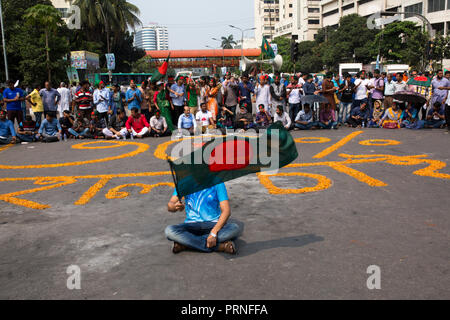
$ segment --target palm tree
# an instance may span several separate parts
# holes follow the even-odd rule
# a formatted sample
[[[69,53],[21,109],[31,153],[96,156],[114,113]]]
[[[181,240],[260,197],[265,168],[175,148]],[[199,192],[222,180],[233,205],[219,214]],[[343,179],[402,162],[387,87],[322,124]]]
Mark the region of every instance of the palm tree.
[[[233,49],[233,43],[234,45],[238,44],[234,41],[233,36],[234,35],[230,35],[227,37],[221,37],[222,41],[221,47],[224,49]]]
[[[39,4],[27,9],[23,18],[27,24],[37,27],[44,27],[45,37],[46,60],[46,64],[48,75],[48,81],[51,81],[50,51],[49,42],[49,36],[51,32],[55,32],[64,23],[59,12],[56,8],[51,5]]]
[[[140,11],[138,7],[124,0],[75,0],[74,5],[80,6],[81,16],[81,22],[87,29],[106,31],[105,20],[106,18],[108,21],[109,27],[113,33],[117,34],[120,33],[124,33],[129,28],[135,29],[138,26],[143,24],[138,17]]]

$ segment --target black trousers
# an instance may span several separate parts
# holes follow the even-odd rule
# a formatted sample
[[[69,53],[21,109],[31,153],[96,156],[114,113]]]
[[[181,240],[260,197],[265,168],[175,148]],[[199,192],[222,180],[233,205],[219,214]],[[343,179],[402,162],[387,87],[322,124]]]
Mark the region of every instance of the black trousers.
[[[171,110],[172,124],[173,122],[174,126],[177,126],[179,117],[184,113],[184,106],[182,106],[172,105],[174,106],[174,110]]]
[[[354,119],[351,117],[350,117],[347,122],[353,127],[355,128],[362,125],[362,119],[357,119],[359,120]]]

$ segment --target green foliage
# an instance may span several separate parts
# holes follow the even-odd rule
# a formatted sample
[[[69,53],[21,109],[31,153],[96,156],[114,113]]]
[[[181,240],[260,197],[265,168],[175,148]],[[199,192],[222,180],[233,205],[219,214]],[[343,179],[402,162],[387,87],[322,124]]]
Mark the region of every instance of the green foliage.
[[[237,44],[235,40],[234,42],[233,35],[229,35],[228,37],[221,37],[222,42],[221,47],[224,49],[233,49],[233,45],[235,45]]]
[[[386,26],[382,31],[378,33],[373,43],[374,50],[380,50],[380,54],[389,62],[410,64],[408,65],[419,68],[422,66],[423,59],[425,56],[426,46],[428,41],[428,37],[426,33],[422,32],[421,28],[416,23],[409,21],[403,21],[399,22],[395,22]]]

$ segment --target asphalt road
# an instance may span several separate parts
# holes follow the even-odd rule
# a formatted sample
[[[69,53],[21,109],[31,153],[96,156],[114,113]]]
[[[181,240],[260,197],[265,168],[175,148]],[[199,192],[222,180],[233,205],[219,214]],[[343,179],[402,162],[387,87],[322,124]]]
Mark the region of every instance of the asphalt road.
[[[0,299],[450,299],[450,196],[450,169],[442,166],[450,163],[450,138],[443,130],[395,131],[380,129],[367,129],[335,150],[329,149],[321,158],[313,157],[353,133],[353,129],[342,129],[335,131],[293,132],[294,138],[323,137],[323,143],[310,144],[298,143],[300,158],[295,162],[312,165],[283,169],[284,174],[298,172],[322,176],[322,190],[303,193],[271,194],[255,174],[226,183],[231,201],[233,219],[243,227],[243,232],[237,243],[239,253],[235,256],[189,252],[172,255],[170,243],[164,237],[164,227],[184,221],[183,214],[167,213],[167,202],[173,189],[166,185],[156,187],[146,194],[140,194],[141,189],[135,186],[113,192],[115,187],[127,184],[154,184],[171,181],[166,161],[155,158],[154,153],[158,145],[167,142],[170,138],[134,140],[150,147],[137,155],[114,160],[70,166],[18,168],[8,167],[74,162],[118,156],[135,151],[137,145],[125,145],[118,148],[78,150],[70,147],[81,141],[70,141],[65,143],[17,145],[0,152]],[[316,179],[302,175],[271,177],[274,190],[312,188],[319,184]],[[81,271],[81,290],[68,290],[67,285],[67,267],[77,265]],[[381,289],[369,290],[367,286],[367,267],[377,265],[381,272]],[[401,143],[387,146],[360,145],[367,139],[390,139]],[[345,155],[365,155],[359,163],[342,165]],[[35,188],[36,192],[5,196],[9,193]],[[107,199],[125,195],[118,191],[126,191],[130,196],[120,199]],[[439,160],[426,163],[423,159]],[[431,166],[430,170],[415,172]],[[39,180],[25,178],[46,177]],[[42,205],[46,209],[32,209]],[[55,180],[48,177],[63,177]]]

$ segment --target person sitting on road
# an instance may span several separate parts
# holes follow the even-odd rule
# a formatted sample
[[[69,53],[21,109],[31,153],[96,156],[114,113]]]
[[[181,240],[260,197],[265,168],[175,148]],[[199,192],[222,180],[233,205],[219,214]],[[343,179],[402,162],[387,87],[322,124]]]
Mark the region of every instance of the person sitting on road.
[[[39,128],[39,124],[35,121],[34,121],[30,115],[25,116],[25,121],[21,122],[18,129],[17,136],[21,142],[33,142],[37,141],[37,137],[36,136],[38,132]]]
[[[149,134],[149,128],[150,126],[145,117],[143,114],[141,114],[138,108],[132,108],[131,111],[131,115],[128,119],[126,123],[126,127],[129,133],[134,137],[141,139],[147,135]]]
[[[208,110],[208,107],[206,103],[201,103],[201,106],[200,104],[201,109],[196,115],[196,121],[200,121],[202,126],[202,133],[206,133],[207,129],[211,129],[215,128],[215,122],[214,122],[212,113]]]
[[[398,109],[398,105],[396,101],[392,101],[392,107],[386,110],[384,115],[381,120],[382,124],[382,127],[388,129],[395,129],[400,128],[400,124],[402,111]]]
[[[185,197],[186,207],[181,201],[184,199],[179,199],[175,190],[168,204],[168,212],[174,212],[186,210],[186,218],[184,224],[174,225],[168,226],[165,230],[165,234],[167,239],[174,242],[172,252],[176,254],[187,249],[191,249],[207,253],[216,252],[223,252],[231,254],[236,254],[236,246],[232,240],[236,239],[240,233],[240,228],[236,223],[228,222],[229,218],[231,214],[229,200],[225,185],[223,183],[192,194]]]
[[[381,125],[381,117],[383,116],[384,110],[381,100],[376,100],[374,103],[373,111],[372,116],[369,121],[368,126],[368,127],[373,128],[379,128]]]
[[[90,137],[90,123],[88,119],[84,117],[84,112],[81,111],[76,114],[76,119],[73,124],[72,128],[69,128],[68,131],[75,139],[83,139],[87,137]]]
[[[105,119],[102,117],[100,117],[100,113],[96,110],[95,110],[91,113],[90,132],[91,136],[95,139],[104,139],[105,137],[103,130],[107,127]]]
[[[188,131],[191,135],[194,135],[197,125],[195,118],[193,114],[191,114],[191,108],[185,105],[184,109],[184,113],[180,115],[179,119],[178,120],[178,126],[177,126],[179,130],[184,130]],[[166,126],[167,128],[167,123]]]
[[[59,120],[63,133],[61,133],[67,137],[70,135],[69,129],[72,128],[75,120],[73,116],[71,114],[69,110],[64,110],[63,113],[63,118],[62,116]]]
[[[321,109],[320,114],[320,122],[318,123],[320,128],[325,129],[338,129],[337,121],[335,112],[332,108],[331,110],[331,105],[327,102],[324,107],[324,108]]]
[[[295,128],[299,129],[300,130],[307,130],[311,129],[316,126],[317,126],[317,124],[314,120],[313,113],[309,104],[305,104],[304,106],[304,110],[302,110],[298,113],[296,118],[295,121]]]
[[[279,105],[280,106],[277,106],[276,112],[274,116],[274,123],[277,122],[281,122],[282,124],[286,129],[286,130],[290,130],[290,129],[292,122],[290,117],[288,113],[283,111],[283,106]]]
[[[268,111],[266,109],[264,104],[260,104],[259,107],[259,111],[256,115],[256,120],[255,118],[256,125],[258,129],[263,129],[268,128],[272,120],[270,115]]]
[[[108,124],[107,128],[103,129],[103,134],[105,135],[106,139],[115,139],[120,140],[121,138],[125,139],[128,135],[128,131],[126,127],[126,123],[128,119],[124,110],[119,108],[116,111],[116,115],[112,115]]]
[[[429,110],[427,116],[425,126],[425,128],[444,128],[445,126],[445,114],[440,102],[435,102],[432,109]]]
[[[406,109],[402,112],[401,119],[401,127],[412,128],[418,129],[416,125],[417,122],[419,121],[418,116],[418,110],[410,103],[409,103]]]
[[[165,118],[161,116],[161,113],[158,109],[150,120],[151,133],[149,134],[153,137],[160,137],[167,136],[171,134],[170,130],[168,130],[168,126],[167,122]],[[185,111],[186,113],[186,108],[190,111],[189,107],[185,107]]]
[[[367,102],[363,100],[360,104],[360,106],[355,108],[351,111],[349,119],[347,121],[348,125],[354,128],[359,127],[357,128],[362,128],[363,123],[367,122],[368,115]]]
[[[7,112],[3,110],[0,110],[0,145],[10,144],[10,143],[14,144],[17,143],[16,133],[14,129],[14,126],[12,122],[6,118],[7,116]]]
[[[248,113],[247,105],[248,104],[244,103],[240,106],[240,112],[237,116],[236,121],[236,129],[240,129],[244,131],[256,127],[256,126],[253,121],[253,116],[249,111]]]
[[[55,117],[53,112],[47,112],[46,117],[42,122],[38,132],[38,137],[42,142],[46,142],[48,143],[53,142],[57,142],[61,138],[62,130],[62,129],[59,122]]]

